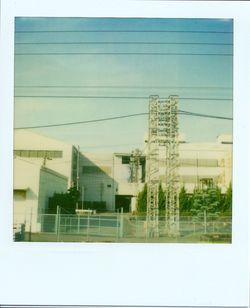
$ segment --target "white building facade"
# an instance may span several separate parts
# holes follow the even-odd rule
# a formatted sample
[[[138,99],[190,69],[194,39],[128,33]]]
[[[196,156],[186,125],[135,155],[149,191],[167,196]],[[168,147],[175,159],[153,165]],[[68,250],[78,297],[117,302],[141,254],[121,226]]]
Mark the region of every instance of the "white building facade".
[[[41,232],[41,219],[40,214],[44,214],[48,207],[49,198],[53,196],[55,192],[64,194],[67,190],[68,178],[44,166],[25,161],[18,157],[14,159],[14,167],[13,212],[13,220],[14,224],[25,224],[26,231],[37,232]]]
[[[14,157],[19,157],[25,161],[28,161],[36,164],[42,166],[42,165],[63,175],[68,178],[68,188],[76,184],[77,180],[77,172],[78,152],[77,148],[71,145],[55,139],[35,133],[29,130],[19,129],[15,129],[14,134]]]
[[[187,142],[183,139],[180,140],[179,145],[178,169],[179,181],[179,186],[184,187],[188,193],[192,193],[195,188],[200,187],[205,183],[208,183],[216,185],[221,188],[222,193],[225,193],[232,179],[232,152],[233,150],[232,135],[221,135],[212,143],[191,143]],[[165,179],[165,166],[164,168],[166,154],[164,146],[159,146],[159,153],[158,160],[159,166],[160,180],[164,187]],[[147,156],[147,145],[145,151]]]
[[[204,183],[212,183],[221,188],[222,193],[225,193],[232,179],[232,138],[228,135],[218,137],[215,143],[181,143],[179,146],[179,151],[180,155],[179,159],[180,167],[179,171],[180,179],[180,185],[186,188],[187,192],[192,193],[195,187],[200,187]]]
[[[138,171],[140,180],[137,182],[131,182],[131,154],[127,153],[89,153],[83,152],[80,157],[80,181],[81,199],[85,202],[105,202],[107,211],[116,211],[122,208],[126,211],[131,211],[135,210],[136,197],[139,191],[143,188],[145,176],[145,158],[143,155]]]
[[[146,182],[147,148],[146,142],[145,151],[135,158],[131,153],[81,153],[73,146],[57,140],[37,134],[28,130],[15,130],[14,143],[14,155],[15,159],[14,176],[14,219],[18,222],[28,221],[27,215],[31,215],[31,208],[33,208],[32,213],[33,228],[39,229],[38,215],[46,212],[48,200],[55,192],[66,192],[68,188],[74,185],[78,187],[80,194],[80,202],[77,204],[78,208],[85,207],[85,203],[90,202],[105,203],[107,211],[113,212],[122,209],[127,212],[136,211],[136,201],[138,193],[142,190]],[[189,143],[182,139],[179,144],[179,171],[180,189],[183,185],[188,193],[192,193],[194,189],[204,182],[211,182],[218,185],[224,193],[232,180],[232,137],[228,135],[220,135],[214,143]],[[164,158],[164,147],[159,150],[159,158],[160,180],[164,186],[165,177]],[[137,158],[137,165],[134,163]]]
[[[84,201],[89,201],[106,202],[106,207],[108,211],[115,211],[122,208],[126,211],[135,211],[137,194],[143,189],[146,179],[146,166],[147,162],[146,158],[147,151],[140,157],[137,170],[138,174],[138,181],[133,181],[131,178],[132,167],[131,162],[131,153],[116,153],[112,154],[82,153],[80,165],[80,184]],[[229,135],[220,135],[214,143],[189,143],[182,140],[179,145],[179,183],[180,189],[183,185],[188,193],[192,193],[195,188],[209,182],[219,186],[224,194],[232,180],[232,137]],[[164,153],[164,148],[160,148],[158,160],[159,160],[160,180],[163,186],[165,182]]]

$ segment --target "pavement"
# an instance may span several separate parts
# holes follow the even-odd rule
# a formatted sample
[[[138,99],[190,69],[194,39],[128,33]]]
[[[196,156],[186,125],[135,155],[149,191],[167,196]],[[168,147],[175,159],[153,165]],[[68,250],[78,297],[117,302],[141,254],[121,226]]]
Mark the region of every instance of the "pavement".
[[[32,234],[26,233],[25,237],[25,241],[38,242],[75,242],[82,243],[86,242],[101,243],[196,243],[200,244],[205,243],[231,243],[231,236],[224,237],[226,236],[220,238],[218,237],[214,239],[213,237],[204,237],[204,234],[199,233],[191,234],[185,236],[175,237],[166,237],[152,238],[138,237],[140,238],[132,237],[125,237],[121,238],[117,237],[101,236],[94,236],[90,235],[90,236],[79,234],[60,234],[59,236],[53,233],[34,233]]]

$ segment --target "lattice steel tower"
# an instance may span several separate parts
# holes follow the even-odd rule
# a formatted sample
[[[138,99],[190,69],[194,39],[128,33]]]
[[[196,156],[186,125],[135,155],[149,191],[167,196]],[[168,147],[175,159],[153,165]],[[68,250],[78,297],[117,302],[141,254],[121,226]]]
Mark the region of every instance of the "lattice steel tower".
[[[147,197],[147,237],[159,237],[159,217],[158,194],[159,186],[161,178],[166,194],[165,231],[168,235],[173,236],[177,235],[179,230],[179,205],[178,196],[179,184],[178,167],[179,163],[178,136],[178,96],[170,96],[166,99],[160,99],[159,96],[150,96],[149,101],[149,124],[148,143],[147,166],[147,180],[148,184]]]
[[[130,157],[130,163],[129,161],[130,166],[131,178],[131,183],[139,183],[141,179],[140,178],[141,173],[140,172],[141,158],[142,154],[141,150],[137,149],[133,150]]]

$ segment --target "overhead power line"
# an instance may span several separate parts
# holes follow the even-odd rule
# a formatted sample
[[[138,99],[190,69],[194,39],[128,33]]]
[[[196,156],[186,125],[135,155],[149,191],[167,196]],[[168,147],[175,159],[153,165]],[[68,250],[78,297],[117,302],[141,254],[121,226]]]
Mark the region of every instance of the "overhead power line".
[[[145,112],[144,113],[140,113],[124,115],[112,117],[97,119],[82,121],[71,122],[54,124],[44,125],[33,126],[19,127],[15,129],[28,129],[45,128],[54,127],[65,126],[82,124],[93,123],[108,121],[121,119],[148,115],[150,113]],[[179,114],[183,115],[187,115],[201,117],[211,118],[215,119],[228,120],[232,120],[232,118],[228,117],[224,117],[212,115],[190,112],[182,110],[179,110]]]
[[[117,30],[110,30],[106,29],[98,30],[93,30],[89,29],[91,30],[16,30],[15,33],[194,33],[221,34],[231,34],[234,32],[230,31],[210,31],[190,30],[144,30]]]
[[[76,41],[72,42],[17,42],[14,44],[19,45],[205,45],[226,46],[231,46],[234,44],[230,43],[226,43],[206,42],[144,42],[146,41],[141,42],[123,41],[125,42],[109,41],[99,41],[101,42],[95,41]]]
[[[74,98],[87,99],[139,99],[139,100],[143,99],[148,99],[148,96],[101,96],[83,95],[15,95],[16,98],[63,98],[70,99]],[[232,101],[232,99],[230,98],[224,98],[198,97],[179,97],[180,100],[194,100],[201,101],[199,100],[212,101]]]
[[[15,88],[99,88],[118,89],[122,88],[127,89],[167,89],[165,88],[174,89],[223,89],[227,90],[228,89],[232,89],[232,87],[214,86],[155,86],[151,85],[145,86],[133,86],[115,85],[15,85]]]
[[[233,56],[233,54],[231,53],[172,53],[166,52],[168,53],[160,52],[162,53],[148,52],[128,52],[130,53],[124,52],[69,52],[71,53],[65,52],[49,52],[45,53],[35,52],[26,52],[28,53],[23,52],[21,53],[15,53],[16,56],[51,56],[58,55],[56,56],[75,55],[93,55],[97,56],[104,55],[127,55],[148,56],[167,56],[165,55],[172,56]]]
[[[100,122],[113,120],[125,118],[134,117],[139,116],[146,115],[149,113],[136,113],[138,114],[133,114],[120,116],[104,118],[91,120],[82,121],[72,122],[63,123],[46,125],[33,126],[25,127],[20,127],[16,129],[28,129],[52,127],[63,126],[73,125],[91,123]]]
[[[211,118],[215,119],[228,120],[233,120],[233,118],[229,117],[224,117],[220,116],[210,115],[198,113],[191,112],[179,110],[181,111],[179,113],[182,115],[196,116],[199,117]]]

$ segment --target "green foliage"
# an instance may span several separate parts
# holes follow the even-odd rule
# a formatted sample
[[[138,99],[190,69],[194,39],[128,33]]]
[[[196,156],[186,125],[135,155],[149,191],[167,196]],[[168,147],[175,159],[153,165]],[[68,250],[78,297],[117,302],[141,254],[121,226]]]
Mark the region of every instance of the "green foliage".
[[[232,184],[230,183],[228,188],[226,192],[223,204],[223,211],[228,215],[232,215]]]
[[[145,184],[143,190],[138,194],[137,201],[137,213],[146,213],[147,211],[147,184]]]
[[[59,207],[63,209],[61,210],[66,213],[75,214],[76,204],[79,200],[80,193],[77,189],[76,187],[70,187],[66,193],[54,193],[53,197],[49,198],[48,213],[51,214],[56,214],[57,210],[57,206],[61,206]]]
[[[66,193],[54,193],[53,197],[49,198],[49,202],[48,211],[49,214],[56,214],[57,210],[57,206],[60,206],[61,209],[63,214],[75,214],[75,209],[78,202],[78,208],[81,208],[82,204],[80,199],[80,193],[77,189],[76,187],[70,187]],[[106,202],[98,201],[94,201],[92,202],[88,201],[84,201],[83,205],[83,209],[88,209],[95,210],[98,212],[105,212],[106,210]]]
[[[72,199],[73,200],[76,202],[78,201],[80,196],[80,191],[75,187],[77,186],[72,186],[74,187],[71,187],[68,189],[68,193]]]
[[[106,212],[107,208],[106,210],[106,202],[102,201],[84,201],[83,209],[97,210],[95,211],[100,212]],[[81,204],[79,206],[81,209]]]
[[[187,215],[198,216],[204,215],[205,210],[209,215],[214,216],[221,214],[225,215],[226,212],[228,216],[231,215],[232,203],[232,189],[230,185],[226,194],[222,194],[219,186],[211,185],[205,188],[198,188],[194,189],[193,193],[191,196],[187,194],[184,188],[182,188],[179,195],[180,209],[180,213],[182,216],[184,212],[186,216]]]
[[[161,211],[165,211],[166,196],[164,191],[163,190],[161,183],[159,186],[158,193],[158,201],[159,209],[160,213]]]
[[[180,191],[179,196],[179,207],[180,213],[188,213],[190,212],[191,204],[191,198],[189,194],[188,195],[184,186],[183,186]]]
[[[147,186],[145,183],[143,190],[138,194],[137,201],[137,214],[147,213]],[[161,184],[159,185],[158,194],[158,202],[159,210],[160,214],[165,211],[165,203],[166,199],[164,190],[163,189]]]

